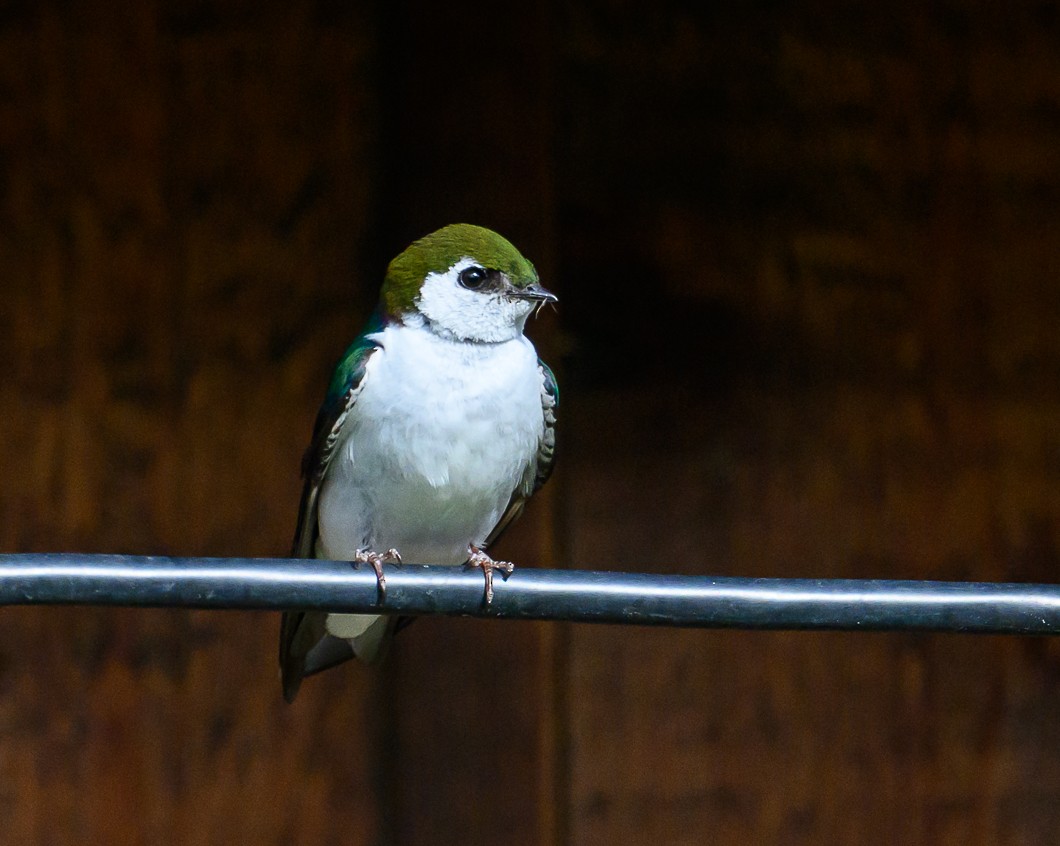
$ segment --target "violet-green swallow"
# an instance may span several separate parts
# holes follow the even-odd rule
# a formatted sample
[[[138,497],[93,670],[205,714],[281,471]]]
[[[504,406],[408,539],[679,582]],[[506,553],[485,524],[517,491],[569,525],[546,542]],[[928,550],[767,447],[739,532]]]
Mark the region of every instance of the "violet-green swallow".
[[[481,566],[486,578],[485,602],[493,598],[493,570],[511,573],[510,563],[492,561],[484,551],[520,513],[528,499],[549,477],[553,464],[555,413],[559,396],[554,378],[522,331],[531,312],[557,298],[540,285],[536,269],[503,237],[485,228],[456,223],[414,242],[388,265],[375,318],[347,350],[334,372],[302,466],[305,479],[292,555],[369,563],[378,577],[380,601],[385,602],[384,561]],[[292,701],[303,678],[354,656],[369,661],[379,656],[394,630],[397,617],[309,612],[286,612],[281,626],[280,659],[284,697]]]

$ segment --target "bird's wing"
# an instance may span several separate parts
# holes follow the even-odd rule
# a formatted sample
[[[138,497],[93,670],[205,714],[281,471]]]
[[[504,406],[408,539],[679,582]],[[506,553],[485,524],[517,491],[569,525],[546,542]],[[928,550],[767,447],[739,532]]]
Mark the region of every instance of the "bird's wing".
[[[555,428],[559,397],[558,385],[550,368],[538,358],[538,367],[542,378],[541,403],[544,425],[542,437],[535,457],[527,465],[520,483],[513,492],[504,513],[485,541],[486,548],[499,538],[512,522],[520,516],[528,499],[545,484],[553,470],[555,450]]]
[[[334,372],[327,394],[316,419],[311,443],[303,458],[302,471],[304,483],[291,555],[297,558],[312,558],[319,533],[317,516],[319,494],[330,463],[341,439],[342,429],[364,386],[368,362],[379,347],[365,332],[349,347]],[[288,701],[293,700],[302,677],[341,662],[352,655],[345,641],[335,639],[334,649],[315,649],[325,635],[324,624],[325,614],[317,612],[285,612],[282,619],[280,642],[280,662],[284,694]],[[306,660],[311,649],[314,653],[311,661]]]

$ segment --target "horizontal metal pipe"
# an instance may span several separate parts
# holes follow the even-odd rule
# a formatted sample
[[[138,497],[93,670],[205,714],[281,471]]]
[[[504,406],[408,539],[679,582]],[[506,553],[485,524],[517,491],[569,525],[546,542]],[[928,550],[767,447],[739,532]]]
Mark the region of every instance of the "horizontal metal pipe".
[[[482,572],[460,568],[406,564],[386,566],[387,593],[381,606],[373,570],[347,562],[293,559],[209,558],[66,554],[0,554],[0,605],[59,604],[246,609],[316,609],[413,615],[436,614],[525,619],[715,628],[857,630],[907,630],[1023,634],[1060,634],[1060,585],[883,580],[742,578],[519,568],[505,582],[498,577],[492,606],[484,605]]]

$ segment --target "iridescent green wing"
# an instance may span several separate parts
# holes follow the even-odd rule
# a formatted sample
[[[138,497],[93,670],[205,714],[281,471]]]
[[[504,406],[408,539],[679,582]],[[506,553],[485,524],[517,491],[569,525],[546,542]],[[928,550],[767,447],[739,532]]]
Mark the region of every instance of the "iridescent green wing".
[[[512,494],[505,512],[486,540],[487,547],[500,537],[510,524],[521,515],[529,498],[544,485],[552,473],[554,462],[556,413],[559,402],[559,390],[554,375],[549,367],[539,359],[538,364],[542,379],[541,402],[544,425],[543,433],[535,459],[528,464],[520,483]]]
[[[368,337],[379,327],[373,322],[366,332],[359,336],[347,350],[334,371],[325,399],[317,415],[311,443],[303,457],[302,474],[305,480],[294,541],[292,547],[292,557],[310,558],[314,556],[314,547],[318,533],[317,522],[317,502],[321,486],[336,448],[341,439],[343,426],[352,410],[363,387],[367,364],[379,345]]]
[[[379,346],[367,336],[383,326],[380,320],[375,320],[361,336],[348,348],[333,374],[327,394],[316,419],[311,443],[303,458],[302,469],[304,483],[296,530],[292,548],[292,557],[312,559],[319,532],[317,516],[319,494],[330,463],[342,439],[342,430],[363,388],[368,362]],[[306,655],[324,636],[324,613],[284,612],[281,625],[279,652],[284,694],[288,702],[293,700],[303,676],[350,657],[348,649],[322,662],[314,660],[314,666],[307,666]]]

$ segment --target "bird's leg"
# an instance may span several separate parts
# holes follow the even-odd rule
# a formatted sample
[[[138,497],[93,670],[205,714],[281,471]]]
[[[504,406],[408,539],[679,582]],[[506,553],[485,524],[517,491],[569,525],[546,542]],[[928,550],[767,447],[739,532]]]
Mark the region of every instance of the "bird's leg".
[[[493,582],[493,571],[500,571],[506,579],[514,570],[514,564],[507,561],[495,561],[481,549],[473,544],[468,544],[468,556],[467,566],[482,569],[485,579],[485,602],[488,607],[491,603],[494,595]]]
[[[355,562],[369,564],[373,569],[376,575],[380,602],[385,601],[386,593],[386,581],[382,565],[387,562],[396,563],[401,563],[401,557],[396,549],[391,548],[380,554],[370,549],[358,549],[354,557]]]

